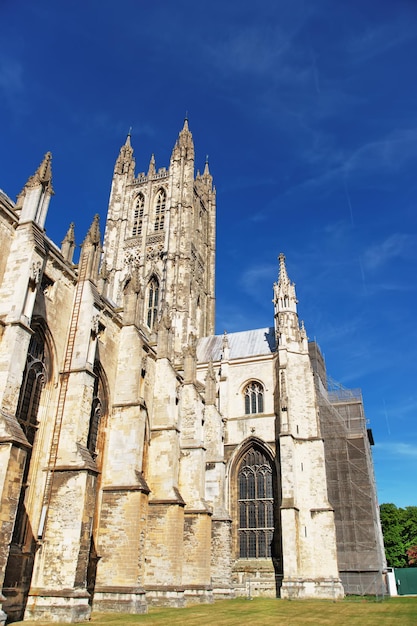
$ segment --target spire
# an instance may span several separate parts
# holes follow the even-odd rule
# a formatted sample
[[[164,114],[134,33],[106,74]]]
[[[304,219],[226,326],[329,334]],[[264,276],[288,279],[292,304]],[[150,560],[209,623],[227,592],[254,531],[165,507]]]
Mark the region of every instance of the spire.
[[[185,117],[183,127],[179,134],[179,135],[173,150],[172,157],[177,160],[183,157],[188,160],[194,160],[194,146],[191,132],[188,125],[188,117]]]
[[[99,215],[97,214],[93,217],[93,221],[88,232],[85,240],[83,244],[88,243],[95,245],[99,244],[101,239],[100,234],[99,219]]]
[[[203,174],[203,176],[208,176],[210,175],[209,168],[209,159],[208,155],[206,155],[205,166]]]
[[[36,187],[42,185],[51,195],[53,194],[52,181],[52,173],[51,166],[52,156],[51,152],[47,152],[44,157],[43,160],[36,171],[34,175],[29,178],[25,186],[26,187]]]
[[[290,283],[287,272],[285,262],[285,255],[281,252],[278,257],[279,265],[279,284],[286,285]]]
[[[279,262],[279,274],[278,283],[274,284],[275,300],[279,310],[281,311],[285,310],[297,313],[297,301],[295,291],[295,285],[290,280],[288,276],[285,261],[285,255],[281,252],[278,258]]]
[[[292,341],[302,342],[305,350],[307,348],[306,335],[304,327],[300,330],[297,311],[297,301],[295,289],[295,284],[289,279],[285,262],[285,256],[281,252],[278,258],[279,262],[279,275],[278,282],[274,284],[275,327],[277,338],[277,344],[282,346]]]
[[[204,171],[202,177],[202,179],[209,189],[212,189],[212,186],[213,178],[210,173],[209,168],[209,159],[208,155],[206,155],[205,166]]]
[[[80,278],[83,279],[90,279],[94,281],[98,279],[98,271],[101,255],[101,239],[99,223],[99,215],[96,214],[86,236],[81,248],[81,252],[79,264],[81,269],[85,265],[85,275],[80,268]]]
[[[184,120],[184,124],[182,129],[179,134],[179,142],[182,143],[189,143],[193,144],[192,135],[190,130],[189,129],[188,120],[187,116]]]
[[[50,200],[53,194],[52,181],[52,171],[51,166],[52,156],[50,152],[47,152],[35,173],[29,178],[17,199],[17,210],[20,211],[20,223],[31,221],[35,222],[43,230],[45,222]]]
[[[61,244],[61,252],[63,256],[67,261],[72,262],[73,255],[75,247],[75,239],[74,224],[75,223],[71,222],[67,232]]]
[[[148,178],[150,178],[154,176],[156,172],[155,162],[155,158],[153,153],[149,164],[148,174]]]
[[[117,158],[114,170],[114,173],[121,175],[126,174],[133,179],[135,166],[135,161],[133,155],[133,149],[131,145],[131,128],[130,128],[124,145],[121,147],[118,158]]]
[[[76,243],[75,242],[75,229],[74,231],[75,226],[74,222],[71,222],[69,226],[68,230],[62,243],[64,243],[66,241],[72,244]]]

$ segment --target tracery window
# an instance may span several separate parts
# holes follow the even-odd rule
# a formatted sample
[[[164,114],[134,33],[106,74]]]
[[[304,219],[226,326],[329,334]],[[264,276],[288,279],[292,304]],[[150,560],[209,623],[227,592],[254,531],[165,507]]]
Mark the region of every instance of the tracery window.
[[[40,327],[35,327],[34,332],[30,340],[25,368],[18,402],[17,419],[29,443],[33,447],[39,422],[38,417],[41,395],[43,389],[47,379],[47,360],[44,337]],[[28,527],[28,519],[25,507],[25,497],[31,457],[33,448],[27,452],[26,462],[23,471],[22,484],[12,542],[21,546],[25,540]]]
[[[87,443],[87,447],[94,458],[97,456],[100,447],[99,436],[101,419],[106,410],[105,393],[102,378],[100,375],[100,367],[97,361],[94,368],[95,380],[93,394],[93,398],[90,416],[90,422]]]
[[[33,445],[38,424],[37,419],[41,392],[46,381],[45,352],[44,340],[38,328],[31,339],[29,346],[26,364],[23,377],[18,404],[17,415],[18,421],[30,444]]]
[[[165,212],[166,204],[166,194],[165,190],[161,188],[158,192],[156,197],[155,210],[155,215],[154,232],[159,231],[164,229]]]
[[[137,197],[134,213],[134,219],[133,223],[132,236],[137,236],[141,234],[142,230],[144,210],[145,200],[144,196],[141,192]]]
[[[147,326],[152,330],[154,326],[157,319],[158,308],[159,292],[159,285],[158,280],[153,276],[149,283],[148,288],[148,292],[147,317],[146,315]]]
[[[238,474],[238,500],[239,522],[238,534],[240,558],[267,558],[271,556],[271,545],[274,532],[272,470],[271,463],[266,454],[253,445],[242,459]]]
[[[264,389],[262,385],[257,382],[253,381],[248,384],[244,391],[245,403],[245,414],[263,413],[264,409]]]

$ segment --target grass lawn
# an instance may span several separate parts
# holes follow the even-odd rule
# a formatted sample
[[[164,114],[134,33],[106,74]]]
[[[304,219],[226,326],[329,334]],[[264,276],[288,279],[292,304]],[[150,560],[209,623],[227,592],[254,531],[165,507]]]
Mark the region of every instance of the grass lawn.
[[[152,609],[145,615],[111,614],[93,613],[90,623],[96,626],[117,625],[121,626],[148,625],[190,626],[212,624],[213,626],[278,625],[304,626],[309,624],[317,626],[331,625],[368,626],[392,625],[401,626],[417,626],[417,597],[402,597],[400,598],[389,598],[377,603],[372,599],[350,598],[335,602],[330,601],[284,600],[256,598],[250,601],[242,598],[217,602],[210,605],[195,605],[185,609]],[[25,622],[14,623],[23,626],[51,626],[50,622]]]

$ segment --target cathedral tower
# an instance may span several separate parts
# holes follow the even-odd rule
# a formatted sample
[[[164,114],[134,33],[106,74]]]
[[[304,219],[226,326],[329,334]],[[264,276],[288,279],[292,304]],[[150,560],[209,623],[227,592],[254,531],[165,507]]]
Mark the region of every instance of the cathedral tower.
[[[169,167],[156,170],[154,156],[152,155],[147,173],[134,174],[135,163],[129,135],[118,156],[114,170],[105,236],[102,272],[107,280],[106,294],[111,301],[121,306],[124,293],[132,280],[139,286],[140,298],[137,323],[150,338],[155,331],[163,310],[169,308],[172,319],[174,342],[174,357],[178,360],[192,333],[197,338],[214,333],[215,193],[207,162],[202,175],[194,173],[194,146],[192,136],[186,119],[171,154]]]

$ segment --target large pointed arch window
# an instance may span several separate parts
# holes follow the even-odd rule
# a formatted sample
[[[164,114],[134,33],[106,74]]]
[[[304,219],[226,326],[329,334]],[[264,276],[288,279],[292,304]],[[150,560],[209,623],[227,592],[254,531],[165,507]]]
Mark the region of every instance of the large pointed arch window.
[[[13,536],[13,543],[21,545],[26,541],[28,522],[25,506],[25,497],[31,457],[36,434],[38,429],[38,416],[42,390],[47,380],[48,374],[47,366],[49,360],[46,353],[44,334],[40,326],[34,326],[34,333],[30,340],[25,368],[18,402],[17,419],[28,441],[32,447],[28,450],[23,473],[22,485]]]
[[[151,278],[151,279],[148,285],[148,292],[147,307],[146,322],[148,327],[152,330],[156,322],[157,318],[158,309],[159,293],[159,282],[155,276]]]
[[[33,451],[36,446],[36,435],[39,423],[39,411],[45,400],[43,392],[50,376],[51,360],[42,324],[35,321],[32,325],[33,334],[30,341],[19,396],[16,416],[18,422],[28,441],[31,445],[27,450],[21,477],[22,483],[18,502],[9,555],[4,575],[4,588],[14,589],[17,610],[21,609],[20,598],[26,599],[31,579],[36,548],[36,542],[26,506],[27,491],[30,486],[28,482]],[[17,619],[23,619],[23,614]]]
[[[154,231],[156,232],[164,229],[165,214],[166,204],[166,192],[162,187],[158,192],[156,197],[155,206],[155,214]]]
[[[96,362],[94,367],[95,381],[93,393],[93,398],[90,416],[90,422],[87,443],[87,447],[93,457],[96,458],[102,446],[100,442],[100,434],[102,430],[101,423],[103,416],[106,412],[106,406],[107,406],[105,390],[103,379],[99,362]]]
[[[274,528],[272,470],[271,462],[265,453],[253,445],[247,452],[240,463],[238,474],[238,511],[239,519],[238,532],[239,558],[267,558],[271,556],[271,548]]]
[[[141,235],[142,231],[144,211],[145,201],[144,195],[141,193],[137,196],[134,213],[134,218],[132,232],[132,236],[136,236]]]
[[[252,380],[246,387],[244,391],[245,405],[245,414],[249,414],[264,413],[264,389],[262,385],[258,382]]]
[[[41,393],[45,383],[47,374],[46,366],[45,343],[41,329],[37,327],[30,341],[25,369],[22,382],[18,404],[17,415],[18,421],[30,444],[33,445],[38,425],[37,418]]]

